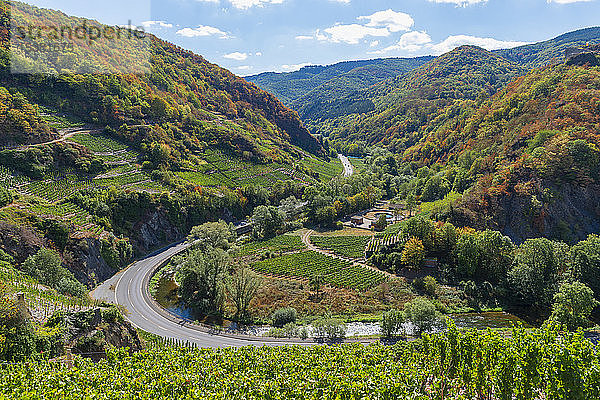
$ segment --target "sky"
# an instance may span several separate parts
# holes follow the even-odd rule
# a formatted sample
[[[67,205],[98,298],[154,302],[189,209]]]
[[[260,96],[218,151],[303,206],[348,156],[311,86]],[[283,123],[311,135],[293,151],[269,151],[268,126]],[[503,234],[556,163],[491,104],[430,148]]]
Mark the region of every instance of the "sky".
[[[464,44],[478,45],[490,50],[546,40],[576,29],[600,25],[600,0],[105,0],[93,2],[77,0],[24,0],[30,4],[46,8],[58,9],[68,14],[95,19],[103,23],[114,25],[126,25],[129,21],[162,38],[199,54],[241,76],[268,71],[286,72],[296,70],[305,65],[329,65],[340,61],[392,57],[412,57],[431,54],[438,55]]]

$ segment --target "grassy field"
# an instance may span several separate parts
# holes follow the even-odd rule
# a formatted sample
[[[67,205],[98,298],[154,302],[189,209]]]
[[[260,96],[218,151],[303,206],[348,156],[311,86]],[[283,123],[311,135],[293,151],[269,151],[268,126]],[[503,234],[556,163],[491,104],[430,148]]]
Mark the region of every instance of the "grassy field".
[[[262,273],[285,277],[308,279],[315,276],[321,276],[324,283],[332,286],[351,289],[365,290],[373,288],[386,280],[385,276],[381,273],[358,266],[353,266],[352,263],[344,261],[315,252],[310,251],[305,252],[290,254],[279,257],[258,262],[251,265],[251,268],[257,272]]]
[[[364,257],[365,248],[371,239],[371,236],[332,236],[328,237],[322,236],[311,236],[311,242],[317,247],[333,251],[337,255],[350,258],[360,258]]]

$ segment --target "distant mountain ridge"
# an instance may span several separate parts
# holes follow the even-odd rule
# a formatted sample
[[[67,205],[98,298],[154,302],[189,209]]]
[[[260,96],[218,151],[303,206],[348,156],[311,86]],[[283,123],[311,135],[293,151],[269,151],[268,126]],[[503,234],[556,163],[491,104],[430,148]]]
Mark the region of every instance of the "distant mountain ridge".
[[[285,73],[266,73],[246,77],[247,80],[272,93],[297,112],[312,131],[327,134],[333,119],[347,115],[363,114],[375,111],[374,103],[364,100],[365,90],[372,86],[389,80],[385,87],[392,90],[393,82],[398,82],[413,70],[435,59],[433,56],[410,59],[397,59],[391,58],[360,61],[348,61],[326,66],[307,66],[295,72]],[[550,40],[509,49],[498,50],[491,52],[528,70],[552,63],[559,63],[564,61],[565,50],[569,47],[600,43],[600,27],[591,27],[567,33]]]
[[[345,61],[326,66],[318,65],[306,66],[297,71],[285,73],[268,72],[256,75],[246,76],[245,79],[274,94],[285,104],[290,106],[312,92],[322,91],[321,85],[333,86],[342,91],[349,90],[342,83],[352,83],[355,89],[365,88],[382,80],[405,73],[433,59],[432,55],[415,58],[393,58],[351,61]],[[373,75],[361,74],[366,71]],[[346,82],[339,81],[346,78]]]

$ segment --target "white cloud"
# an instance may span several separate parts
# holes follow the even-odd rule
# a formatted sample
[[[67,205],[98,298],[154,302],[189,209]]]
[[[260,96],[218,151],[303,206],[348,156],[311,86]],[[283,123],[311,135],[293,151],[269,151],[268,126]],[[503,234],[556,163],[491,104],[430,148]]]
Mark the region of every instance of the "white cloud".
[[[260,7],[265,5],[266,4],[282,4],[284,0],[229,0],[234,7],[240,9],[244,10],[248,9],[252,7],[258,6]]]
[[[295,37],[296,40],[311,40],[315,38],[316,37],[304,35],[300,35]]]
[[[263,55],[262,52],[257,52],[256,51],[255,56],[259,57]]]
[[[299,70],[304,67],[312,64],[308,63],[299,63],[301,64],[297,64],[287,65],[288,64],[281,65],[281,70],[285,71],[286,72],[291,72]]]
[[[254,67],[246,65],[245,65],[240,66],[236,67],[237,70],[245,71],[250,70]]]
[[[248,58],[248,54],[246,53],[236,52],[232,52],[234,53],[230,53],[223,56],[225,58],[234,60],[238,61],[242,61],[247,59]]]
[[[230,36],[226,33],[217,28],[209,26],[200,25],[199,27],[193,28],[186,27],[177,31],[176,34],[185,37],[191,38],[195,37],[199,37],[218,36],[223,39],[230,38]]]
[[[481,47],[490,50],[502,49],[515,47],[528,44],[527,42],[511,41],[504,41],[491,38],[484,38],[466,35],[456,35],[454,36],[450,36],[440,43],[430,46],[437,54],[442,54],[464,45],[472,45]]]
[[[379,37],[385,37],[391,35],[387,28],[378,28],[355,24],[351,24],[349,25],[338,25],[325,29],[324,32],[328,34],[327,40],[337,43],[343,42],[350,44],[358,44],[363,39],[368,36]]]
[[[145,21],[140,24],[145,28],[150,29],[155,27],[160,28],[172,28],[174,24],[168,23],[165,21]]]
[[[458,7],[465,7],[473,5],[487,2],[487,0],[428,0],[428,1],[436,3],[445,3],[454,4]],[[564,0],[558,0],[561,1],[566,1]],[[565,0],[568,1],[570,0]]]
[[[318,29],[313,37],[303,35],[295,37],[298,40],[308,40],[312,38],[323,41],[328,41],[336,43],[358,44],[362,40],[368,37],[387,37],[394,33],[402,31],[409,31],[414,24],[413,18],[406,13],[397,12],[390,9],[377,12],[371,15],[358,17],[357,20],[366,22],[364,23],[343,24],[339,23],[322,31]]]
[[[408,14],[400,12],[396,12],[390,9],[384,11],[380,11],[368,16],[362,16],[358,17],[358,20],[365,20],[369,21],[366,26],[371,27],[387,28],[391,32],[408,31],[414,24],[413,18]]]
[[[369,46],[373,48],[374,47],[376,47],[381,43],[377,40],[373,41],[372,41]]]
[[[570,4],[580,2],[589,2],[594,0],[547,0],[547,3],[567,4]]]
[[[422,31],[414,31],[403,34],[399,41],[394,45],[385,48],[381,50],[370,52],[370,54],[383,54],[388,53],[394,51],[402,51],[415,52],[429,46],[432,41],[430,36],[426,32]]]
[[[330,0],[330,1],[346,4],[350,4],[351,0]]]

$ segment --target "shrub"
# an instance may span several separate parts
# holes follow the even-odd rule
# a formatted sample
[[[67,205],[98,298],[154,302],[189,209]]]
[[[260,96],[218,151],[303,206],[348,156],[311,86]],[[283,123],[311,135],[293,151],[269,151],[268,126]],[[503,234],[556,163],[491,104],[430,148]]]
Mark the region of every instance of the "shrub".
[[[414,326],[416,331],[419,336],[423,333],[432,330],[434,326],[439,323],[439,314],[434,304],[426,298],[419,297],[406,304],[404,311],[406,315],[407,321],[411,322]]]
[[[569,330],[573,331],[580,327],[586,327],[590,325],[589,317],[598,303],[594,298],[594,293],[589,287],[582,283],[577,282],[565,283],[561,285],[558,292],[554,297],[553,310],[549,320],[550,321],[565,325]]]
[[[283,308],[275,311],[272,316],[272,325],[276,327],[283,327],[287,324],[296,322],[298,317],[296,309],[290,307],[288,308]]]
[[[315,330],[315,337],[322,339],[327,339],[332,341],[345,339],[346,333],[346,327],[344,323],[340,320],[336,319],[325,319],[321,318],[312,323]]]
[[[413,286],[415,289],[432,297],[436,295],[439,288],[439,284],[435,278],[430,276],[427,276],[423,278],[418,278],[413,281]]]
[[[402,311],[396,310],[391,310],[384,313],[380,325],[383,337],[390,339],[398,335],[403,335],[403,328],[402,326],[405,321],[406,317]]]

